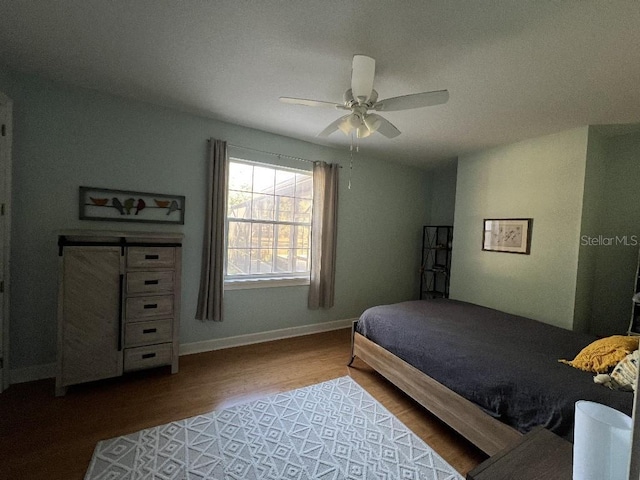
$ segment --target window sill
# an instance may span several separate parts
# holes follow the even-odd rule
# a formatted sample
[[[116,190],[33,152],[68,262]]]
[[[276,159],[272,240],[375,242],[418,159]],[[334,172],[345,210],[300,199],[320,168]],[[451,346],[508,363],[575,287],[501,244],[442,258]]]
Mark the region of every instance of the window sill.
[[[299,286],[309,285],[310,281],[309,277],[303,277],[299,278],[281,278],[259,279],[241,279],[225,280],[224,285],[224,290],[234,290],[253,289],[278,287]]]

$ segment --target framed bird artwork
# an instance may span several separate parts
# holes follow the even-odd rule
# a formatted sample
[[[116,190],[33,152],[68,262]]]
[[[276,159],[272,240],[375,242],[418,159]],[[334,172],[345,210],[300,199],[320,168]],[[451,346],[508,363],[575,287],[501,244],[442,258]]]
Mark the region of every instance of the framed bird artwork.
[[[156,223],[184,224],[185,202],[185,196],[162,194],[80,186],[79,191],[79,220],[127,222]]]

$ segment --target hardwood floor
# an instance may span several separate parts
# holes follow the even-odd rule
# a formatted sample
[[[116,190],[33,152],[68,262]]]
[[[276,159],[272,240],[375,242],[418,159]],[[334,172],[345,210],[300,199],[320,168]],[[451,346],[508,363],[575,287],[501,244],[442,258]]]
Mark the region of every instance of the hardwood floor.
[[[434,449],[448,462],[464,475],[485,458],[482,453],[431,415],[357,358],[351,368],[346,367],[350,351],[350,330],[340,330],[331,332],[180,357],[180,373],[170,376],[168,367],[70,388],[65,397],[54,398],[54,380],[49,380],[13,385],[0,396],[0,479],[63,480],[82,479],[87,468],[95,445],[97,441],[199,414],[339,377],[349,375]]]

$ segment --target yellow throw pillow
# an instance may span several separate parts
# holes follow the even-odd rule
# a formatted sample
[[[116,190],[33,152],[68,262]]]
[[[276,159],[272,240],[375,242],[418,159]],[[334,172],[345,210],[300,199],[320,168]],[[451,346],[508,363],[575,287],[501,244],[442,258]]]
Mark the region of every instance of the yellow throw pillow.
[[[630,336],[617,335],[596,340],[582,349],[572,361],[558,360],[578,369],[595,373],[602,373],[606,372],[629,354],[638,349],[640,337],[636,336]]]

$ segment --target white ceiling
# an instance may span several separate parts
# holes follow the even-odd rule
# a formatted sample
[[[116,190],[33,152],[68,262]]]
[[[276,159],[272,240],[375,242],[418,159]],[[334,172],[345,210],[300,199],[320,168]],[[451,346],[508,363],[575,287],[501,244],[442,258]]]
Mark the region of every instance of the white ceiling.
[[[424,164],[480,149],[590,124],[620,124],[640,122],[640,0],[386,0],[250,0],[0,0],[0,64],[57,80],[196,113],[242,125],[317,143],[346,147],[350,141],[339,131],[323,141],[314,136],[342,112],[282,104],[277,100],[280,95],[339,102],[349,85],[352,54],[359,53],[375,57],[378,66],[374,85],[381,98],[447,88],[451,96],[447,105],[383,114],[404,133],[393,140],[377,135],[361,140],[361,148],[397,161]]]

